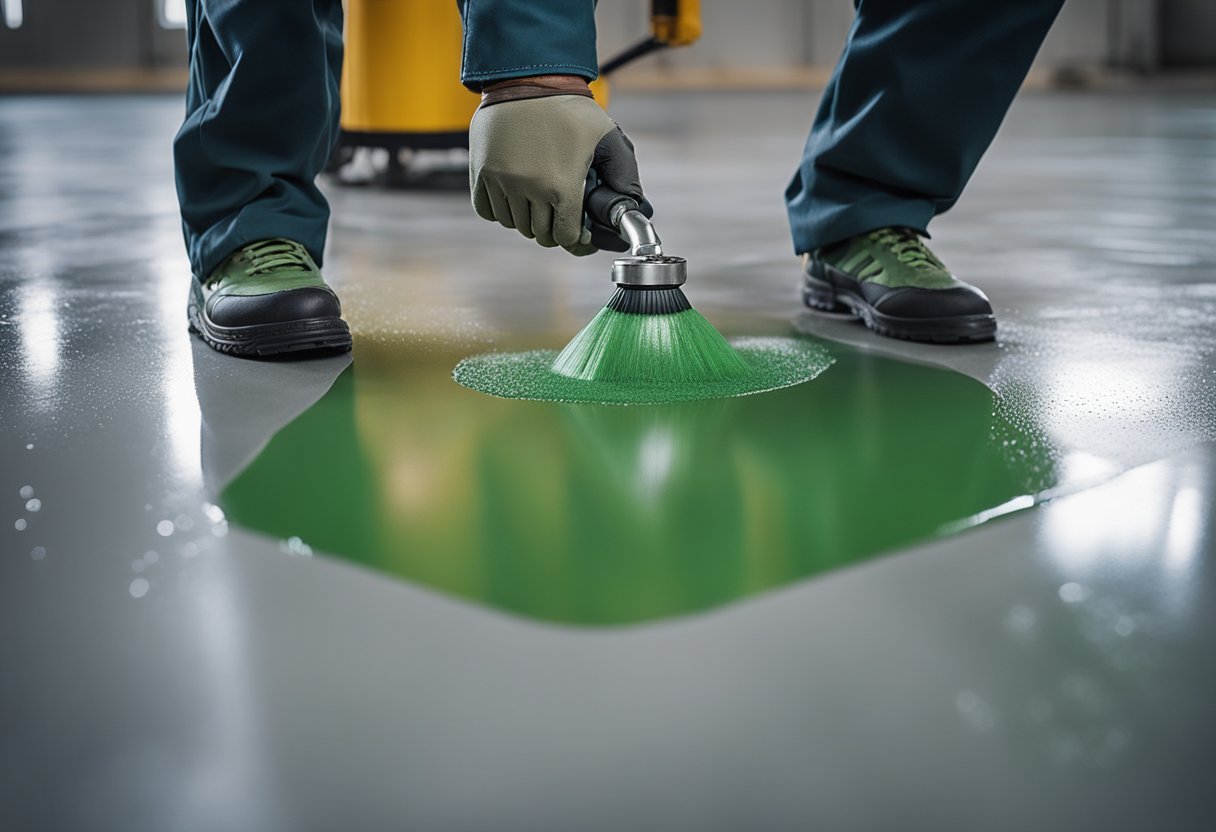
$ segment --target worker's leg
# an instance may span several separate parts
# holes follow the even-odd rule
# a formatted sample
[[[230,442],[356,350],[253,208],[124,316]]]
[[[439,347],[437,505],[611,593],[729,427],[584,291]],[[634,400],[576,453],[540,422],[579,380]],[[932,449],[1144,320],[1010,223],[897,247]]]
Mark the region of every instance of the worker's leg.
[[[174,142],[177,186],[187,247],[194,273],[204,278],[231,253],[246,243],[273,237],[299,241],[319,264],[323,253],[329,213],[326,201],[314,182],[337,139],[342,48],[342,0],[187,0],[190,71],[186,119]]]
[[[842,57],[823,96],[801,164],[785,194],[795,249],[801,254],[881,227],[902,227],[924,232],[931,218],[953,206],[994,135],[1064,0],[856,0],[857,15]]]

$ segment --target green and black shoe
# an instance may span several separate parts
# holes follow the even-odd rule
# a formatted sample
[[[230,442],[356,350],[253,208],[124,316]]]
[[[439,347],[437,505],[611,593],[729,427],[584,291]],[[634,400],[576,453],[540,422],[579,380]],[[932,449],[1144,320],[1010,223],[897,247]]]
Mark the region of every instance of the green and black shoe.
[[[265,356],[314,350],[348,351],[352,343],[349,327],[342,319],[340,303],[335,293],[325,283],[315,262],[301,244],[285,239],[270,239],[247,244],[228,257],[203,281],[197,274],[193,277],[188,310],[191,331],[198,333],[207,344],[219,351],[247,356]]]
[[[916,231],[900,228],[883,228],[804,254],[803,300],[808,306],[826,311],[849,312],[879,334],[911,340],[944,343],[961,343],[993,340],[997,323],[988,299],[980,290],[956,278],[926,246]]]

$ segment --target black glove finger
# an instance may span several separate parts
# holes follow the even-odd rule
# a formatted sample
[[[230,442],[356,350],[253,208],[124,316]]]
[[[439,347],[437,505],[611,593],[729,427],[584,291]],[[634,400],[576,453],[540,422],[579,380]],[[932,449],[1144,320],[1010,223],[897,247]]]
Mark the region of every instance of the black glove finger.
[[[638,202],[640,211],[647,217],[652,217],[654,213],[653,207],[645,197],[642,190],[634,145],[618,126],[608,132],[596,146],[588,179],[588,192],[597,185],[604,185],[612,190],[629,196]],[[604,250],[624,252],[629,249],[628,243],[621,238],[615,229],[593,217],[587,216],[587,226],[591,232],[592,242],[596,247]]]
[[[641,185],[635,150],[633,144],[618,126],[611,130],[602,137],[595,148],[592,163],[601,183],[618,192],[628,195],[641,202],[644,197]]]
[[[593,163],[588,172],[584,192],[584,214],[583,218],[584,226],[591,234],[591,245],[597,249],[611,251],[624,252],[629,249],[627,242],[620,237],[616,230],[602,219],[603,211],[595,212],[588,210],[592,192],[601,187],[602,181]],[[601,192],[611,190],[605,187]]]

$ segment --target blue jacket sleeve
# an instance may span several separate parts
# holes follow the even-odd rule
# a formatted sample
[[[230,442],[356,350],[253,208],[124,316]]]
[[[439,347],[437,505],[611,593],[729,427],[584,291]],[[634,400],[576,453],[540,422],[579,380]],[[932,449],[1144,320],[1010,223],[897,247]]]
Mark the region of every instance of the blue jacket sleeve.
[[[571,74],[594,80],[598,74],[594,13],[596,0],[457,0],[461,12],[464,34],[461,81],[474,92],[495,81],[541,74]]]

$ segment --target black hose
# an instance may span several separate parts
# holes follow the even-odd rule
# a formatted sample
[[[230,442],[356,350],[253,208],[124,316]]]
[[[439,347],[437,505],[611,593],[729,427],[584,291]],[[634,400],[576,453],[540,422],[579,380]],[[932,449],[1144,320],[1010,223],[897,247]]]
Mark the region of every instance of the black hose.
[[[655,51],[665,48],[667,44],[652,36],[641,41],[625,49],[605,62],[600,66],[600,75],[605,76],[610,74],[625,65]]]

